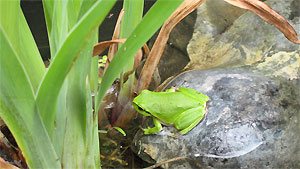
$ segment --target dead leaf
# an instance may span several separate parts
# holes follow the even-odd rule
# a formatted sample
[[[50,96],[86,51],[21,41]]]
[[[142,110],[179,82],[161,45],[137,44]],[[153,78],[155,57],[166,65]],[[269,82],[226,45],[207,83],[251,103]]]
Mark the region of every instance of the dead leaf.
[[[171,32],[174,27],[185,17],[193,11],[200,5],[206,1],[204,0],[185,0],[173,13],[164,24],[161,29],[157,38],[150,52],[148,57],[142,70],[141,75],[138,81],[137,90],[136,88],[137,93],[142,90],[148,88],[152,78],[152,76],[162,55],[168,39]]]
[[[122,9],[119,14],[115,27],[114,32],[112,38],[112,40],[119,39],[121,24],[122,18],[123,20],[124,13],[124,9]],[[108,61],[111,61],[116,53],[117,53],[118,49],[118,44],[113,44],[109,47],[108,56]],[[106,71],[108,67],[110,62],[106,62],[105,65],[104,72]],[[124,43],[123,41],[122,43]]]
[[[125,39],[112,39],[114,40],[105,41],[98,43],[94,46],[93,52],[93,56],[99,55],[105,51],[105,49],[106,49],[110,46],[114,44],[123,43],[127,40]]]
[[[3,159],[0,157],[0,168],[3,169],[19,169],[19,168],[7,162]]]
[[[300,44],[300,40],[299,40],[296,32],[293,27],[289,24],[287,20],[271,8],[266,4],[265,3],[258,0],[223,0],[226,2],[238,7],[249,10],[257,15],[270,24],[272,24],[283,33],[286,38],[292,42],[298,44]]]

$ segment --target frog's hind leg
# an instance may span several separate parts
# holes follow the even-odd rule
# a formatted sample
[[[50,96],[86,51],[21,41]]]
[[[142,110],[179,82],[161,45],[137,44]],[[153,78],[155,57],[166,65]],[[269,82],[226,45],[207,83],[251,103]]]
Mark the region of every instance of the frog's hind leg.
[[[174,127],[179,130],[181,134],[185,134],[189,132],[191,130],[204,118],[205,112],[205,108],[204,106],[201,106],[191,109],[188,110],[179,115],[175,122],[174,123]]]

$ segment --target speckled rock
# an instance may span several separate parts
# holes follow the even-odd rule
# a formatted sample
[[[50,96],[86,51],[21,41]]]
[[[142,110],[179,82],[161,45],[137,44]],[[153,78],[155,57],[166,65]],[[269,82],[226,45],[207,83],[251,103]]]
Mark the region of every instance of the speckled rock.
[[[262,62],[255,64],[255,67],[257,71],[262,72],[266,75],[276,77],[282,77],[286,79],[296,79],[300,78],[300,56],[298,51],[294,51],[296,52],[278,52],[268,57]]]
[[[223,7],[221,5],[216,5],[211,1],[206,1],[207,5],[199,8],[193,36],[188,47],[188,51],[191,62],[187,67],[191,69],[206,69],[220,67],[234,67],[257,64],[266,61],[274,56],[287,54],[286,58],[292,55],[292,57],[299,57],[295,54],[300,53],[300,46],[292,43],[285,38],[284,35],[273,26],[265,22],[252,12],[239,11],[234,8],[227,12],[218,9]],[[284,1],[271,0],[266,1],[271,7],[286,18],[291,23],[298,33],[300,32],[300,14],[299,10],[300,6],[300,0],[286,0]],[[292,59],[282,66],[286,67],[288,64],[297,64],[298,68],[300,64],[298,60]],[[290,62],[295,61],[294,63]]]
[[[153,163],[180,157],[188,157],[184,160],[179,160],[162,166],[165,168],[202,168],[207,169],[218,168],[222,169],[226,168],[230,169],[239,168],[257,168],[262,169],[269,168],[280,169],[284,168],[295,169],[300,168],[300,92],[300,83],[299,79],[289,80],[278,78],[276,79],[265,76],[248,68],[237,68],[235,69],[220,69],[201,71],[197,70],[184,73],[175,78],[168,86],[181,86],[193,88],[208,95],[210,99],[207,105],[208,107],[206,118],[190,132],[182,136],[172,127],[163,126],[163,131],[156,135],[143,135],[140,131],[136,136],[133,143],[132,148],[143,160]]]

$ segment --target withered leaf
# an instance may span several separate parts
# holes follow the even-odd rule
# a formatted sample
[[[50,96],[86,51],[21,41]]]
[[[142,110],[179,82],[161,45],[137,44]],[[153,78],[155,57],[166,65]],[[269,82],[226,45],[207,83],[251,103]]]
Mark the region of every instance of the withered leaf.
[[[297,34],[293,27],[289,24],[287,20],[271,8],[266,4],[265,3],[258,0],[223,0],[235,6],[245,9],[249,10],[256,14],[264,20],[270,24],[272,24],[285,35],[286,38],[292,42],[298,44],[300,44],[300,40],[298,39]]]

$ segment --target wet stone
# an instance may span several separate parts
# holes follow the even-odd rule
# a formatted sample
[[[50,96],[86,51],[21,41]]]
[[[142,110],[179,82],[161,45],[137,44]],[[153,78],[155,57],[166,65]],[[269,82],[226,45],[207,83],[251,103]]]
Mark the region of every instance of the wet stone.
[[[192,131],[187,134],[182,136],[172,127],[164,126],[163,131],[156,135],[144,135],[140,131],[136,136],[131,148],[144,160],[153,163],[180,157],[188,157],[184,160],[179,160],[162,166],[166,168],[198,168],[231,168],[300,168],[300,126],[299,122],[300,116],[300,97],[299,93],[300,87],[299,79],[291,80],[267,77],[257,72],[254,72],[248,68],[236,68],[234,69],[219,69],[202,71],[196,70],[184,73],[175,78],[168,86],[181,86],[193,88],[208,95],[211,98],[207,105],[208,108],[206,118],[196,126]]]

